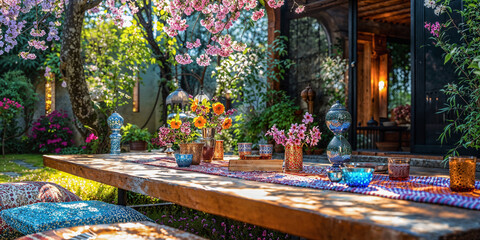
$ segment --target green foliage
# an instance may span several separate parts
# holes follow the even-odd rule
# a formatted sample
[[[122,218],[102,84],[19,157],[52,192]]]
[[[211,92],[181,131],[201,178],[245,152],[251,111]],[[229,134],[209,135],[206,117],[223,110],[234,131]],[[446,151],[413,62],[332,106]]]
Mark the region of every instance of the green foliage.
[[[321,68],[319,77],[322,79],[324,95],[328,96],[328,105],[333,105],[338,99],[341,103],[345,103],[346,97],[345,74],[348,69],[347,61],[339,56],[338,55],[334,57],[329,56],[325,57],[321,63],[320,68]]]
[[[137,125],[129,124],[131,123],[121,127],[122,133],[122,143],[125,142],[129,142],[141,141],[150,142],[152,136],[148,130],[146,129],[140,129]]]
[[[275,125],[280,129],[289,129],[291,124],[301,122],[295,114],[300,108],[294,101],[294,100],[281,91],[269,95],[274,103],[267,107],[261,111],[255,111],[255,109],[248,109],[241,112],[235,118],[236,122],[234,126],[234,132],[238,140],[242,142],[252,142],[256,143],[265,138],[266,131]]]
[[[67,155],[84,154],[87,152],[81,147],[73,146],[69,146],[71,147],[68,147],[61,149],[60,154]]]
[[[217,79],[217,95],[224,95],[229,94],[234,103],[242,103],[238,108],[239,112],[235,118],[234,131],[235,138],[239,141],[257,142],[264,137],[265,132],[275,124],[278,126],[286,126],[296,121],[294,112],[300,109],[293,100],[286,96],[284,92],[271,90],[267,79],[273,82],[277,82],[283,79],[286,71],[294,64],[291,60],[285,59],[288,54],[286,42],[287,38],[282,36],[278,38],[269,46],[261,46],[256,49],[248,49],[241,53],[234,53],[229,58],[221,60],[221,65],[217,67],[214,75]]]
[[[254,49],[247,49],[242,53],[234,53],[228,58],[222,60],[220,65],[212,75],[217,78],[217,87],[216,96],[224,96],[229,94],[234,103],[241,102],[245,105],[258,107],[266,102],[269,94],[267,94],[269,87],[267,79],[273,82],[283,81],[285,73],[294,63],[290,60],[285,58],[288,56],[287,44],[288,38],[280,35],[271,45],[264,46]]]
[[[459,155],[458,150],[462,148],[469,149],[480,149],[480,68],[478,63],[480,62],[480,18],[477,17],[480,11],[479,0],[464,0],[462,9],[452,10],[448,5],[451,1],[441,1],[447,7],[445,14],[448,14],[448,21],[441,25],[442,29],[439,33],[438,37],[431,37],[435,42],[435,46],[439,47],[445,51],[445,64],[449,62],[453,63],[456,72],[459,76],[459,83],[449,83],[443,90],[447,97],[446,106],[440,110],[440,113],[450,114],[453,118],[447,120],[448,122],[439,138],[442,144],[448,142],[453,135],[460,135],[460,139],[455,143],[455,147],[449,151],[449,155]],[[460,15],[464,21],[456,23],[452,16],[457,14]]]
[[[152,53],[135,22],[129,27],[122,29],[115,26],[113,22],[96,21],[92,20],[85,26],[83,37],[83,47],[86,65],[85,70],[86,77],[93,99],[105,102],[101,109],[106,115],[110,115],[117,107],[127,104],[137,80],[141,80],[140,73],[145,73],[148,66],[144,60],[149,59],[153,63]]]
[[[35,89],[23,72],[18,70],[13,71],[9,71],[3,74],[0,78],[0,99],[8,98],[17,102],[24,106],[26,112],[33,113],[33,109],[35,105],[35,101],[37,100],[37,94],[35,93]]]
[[[392,71],[389,72],[388,87],[388,106],[389,112],[398,106],[409,104],[411,104],[411,68],[410,59],[411,55],[410,50],[410,44],[392,43],[388,42],[387,45],[389,51],[392,58],[391,62],[392,64]]]

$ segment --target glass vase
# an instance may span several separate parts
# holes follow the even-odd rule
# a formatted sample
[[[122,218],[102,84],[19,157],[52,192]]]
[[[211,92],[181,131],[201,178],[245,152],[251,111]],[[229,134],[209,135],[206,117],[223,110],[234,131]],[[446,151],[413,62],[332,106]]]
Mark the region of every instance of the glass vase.
[[[209,163],[213,160],[215,149],[215,145],[216,141],[214,138],[216,129],[214,128],[203,128],[202,131],[202,135],[204,140],[203,153],[203,161]]]
[[[286,172],[298,172],[303,170],[303,155],[302,146],[300,145],[287,145],[285,148],[285,167],[284,167]]]

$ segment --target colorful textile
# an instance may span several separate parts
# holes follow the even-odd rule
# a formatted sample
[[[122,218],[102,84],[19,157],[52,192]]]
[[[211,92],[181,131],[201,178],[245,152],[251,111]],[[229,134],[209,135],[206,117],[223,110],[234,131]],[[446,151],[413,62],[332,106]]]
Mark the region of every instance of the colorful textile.
[[[20,207],[0,211],[0,215],[6,223],[18,231],[24,234],[29,234],[51,230],[61,228],[88,225],[131,222],[142,221],[151,221],[149,218],[130,208],[106,203],[98,201],[75,201],[77,202],[59,203],[38,203]]]
[[[0,184],[0,210],[8,209],[22,206],[42,202],[61,202],[80,201],[81,199],[73,193],[57,184],[45,182],[16,182],[14,183],[4,183]],[[5,223],[1,217],[0,219],[0,239],[12,239],[21,235]]]
[[[255,181],[288,185],[293,186],[314,188],[317,189],[349,192],[395,199],[407,200],[411,201],[427,203],[434,203],[476,210],[480,210],[480,181],[475,182],[475,191],[468,193],[460,193],[452,192],[449,187],[449,178],[440,177],[410,176],[409,181],[390,181],[387,175],[374,174],[373,179],[368,187],[364,188],[349,187],[343,182],[338,183],[330,182],[326,174],[326,167],[310,166],[304,166],[302,171],[298,173],[257,172],[234,172],[228,171],[228,161],[215,161],[211,163],[205,163],[203,162],[199,165],[193,165],[188,168],[177,168],[175,161],[167,160],[151,160],[150,162],[142,160],[141,164],[163,167],[223,176]]]

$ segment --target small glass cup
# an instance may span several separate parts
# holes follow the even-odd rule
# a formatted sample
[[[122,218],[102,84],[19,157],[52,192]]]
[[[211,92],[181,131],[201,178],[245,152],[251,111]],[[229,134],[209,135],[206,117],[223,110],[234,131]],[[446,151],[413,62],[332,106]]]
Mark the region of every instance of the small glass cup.
[[[388,170],[389,178],[390,180],[399,181],[405,181],[409,179],[410,163],[410,159],[408,158],[388,158]]]
[[[238,143],[238,150],[240,159],[245,159],[246,154],[247,155],[251,155],[252,153],[252,143]]]
[[[458,192],[469,192],[475,190],[475,183],[476,161],[476,157],[470,156],[468,157],[450,157],[449,160],[450,185],[450,190]]]

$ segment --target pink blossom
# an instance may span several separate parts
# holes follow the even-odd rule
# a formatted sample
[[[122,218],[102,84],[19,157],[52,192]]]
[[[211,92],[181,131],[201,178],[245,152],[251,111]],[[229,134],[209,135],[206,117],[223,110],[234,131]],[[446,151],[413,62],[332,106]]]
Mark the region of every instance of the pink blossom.
[[[193,61],[192,60],[189,54],[186,53],[182,55],[179,54],[175,56],[176,61],[180,64],[185,65],[189,64]]]
[[[305,10],[305,6],[304,5],[300,5],[295,9],[295,13],[299,14],[303,12]]]

